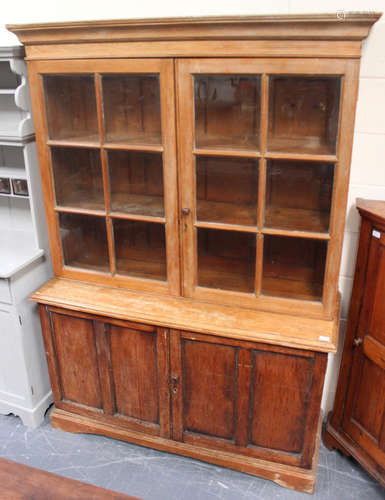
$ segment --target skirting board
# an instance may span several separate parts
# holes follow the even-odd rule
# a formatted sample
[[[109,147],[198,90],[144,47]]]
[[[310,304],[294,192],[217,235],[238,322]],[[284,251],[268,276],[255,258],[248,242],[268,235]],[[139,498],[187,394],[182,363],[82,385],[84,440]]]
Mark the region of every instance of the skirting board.
[[[313,493],[314,489],[319,452],[322,415],[320,416],[315,450],[312,468],[308,470],[301,468],[234,454],[220,450],[198,448],[192,445],[166,439],[156,436],[150,436],[109,424],[99,422],[91,418],[74,414],[55,408],[51,414],[51,423],[54,428],[74,433],[89,433],[102,435],[167,452],[174,453],[207,462],[271,480],[282,486],[308,493]]]

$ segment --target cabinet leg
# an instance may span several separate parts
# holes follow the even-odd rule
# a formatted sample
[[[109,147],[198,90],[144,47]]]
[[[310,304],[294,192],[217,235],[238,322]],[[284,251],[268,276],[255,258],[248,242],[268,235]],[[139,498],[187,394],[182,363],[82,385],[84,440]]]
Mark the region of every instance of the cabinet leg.
[[[337,450],[341,452],[342,454],[346,456],[350,456],[350,455],[341,445],[336,439],[329,431],[329,424],[326,429],[323,437],[323,441],[327,449],[331,451],[333,450]]]

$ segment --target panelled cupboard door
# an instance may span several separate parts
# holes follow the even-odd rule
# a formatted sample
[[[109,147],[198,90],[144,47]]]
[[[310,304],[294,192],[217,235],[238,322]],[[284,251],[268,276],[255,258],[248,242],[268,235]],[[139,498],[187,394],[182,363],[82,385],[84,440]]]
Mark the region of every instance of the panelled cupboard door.
[[[369,264],[365,292],[357,334],[354,340],[356,345],[353,360],[342,426],[344,431],[385,470],[385,314],[384,301],[385,279],[385,232],[373,230],[368,259]]]
[[[177,60],[178,142],[179,187],[181,194],[181,237],[183,248],[183,294],[188,297],[284,312],[330,316],[334,314],[338,265],[340,256],[344,221],[340,215],[346,200],[346,180],[349,170],[352,129],[348,124],[355,105],[357,65],[355,61],[329,60],[205,59]]]
[[[175,142],[175,106],[173,61],[168,59],[94,60],[35,62],[30,65],[30,77],[44,194],[55,274],[59,276],[146,291],[179,295],[180,291]]]
[[[247,342],[240,342],[203,335],[171,331],[170,345],[173,421],[173,439],[198,446],[239,453],[249,456],[307,468],[311,467],[315,443],[314,437],[318,423],[320,402],[326,359],[326,355],[312,352],[282,348]]]
[[[56,407],[64,410],[98,419],[137,431],[169,438],[170,429],[169,420],[168,351],[168,331],[162,328],[111,320],[104,322],[95,317],[80,313],[68,312],[59,309],[51,308],[46,313],[44,309],[42,314],[47,356]]]

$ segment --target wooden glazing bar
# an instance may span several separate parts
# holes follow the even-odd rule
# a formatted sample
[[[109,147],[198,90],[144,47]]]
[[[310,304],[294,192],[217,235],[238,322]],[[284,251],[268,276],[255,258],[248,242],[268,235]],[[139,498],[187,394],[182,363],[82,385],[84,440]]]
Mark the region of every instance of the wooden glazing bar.
[[[99,149],[101,145],[99,141],[91,141],[87,140],[83,141],[80,141],[75,138],[73,139],[59,139],[55,140],[51,139],[47,140],[47,145],[50,146],[65,147],[88,148]]]
[[[255,294],[257,297],[261,294],[262,282],[263,260],[263,245],[264,241],[263,234],[257,234],[256,256],[255,279]]]
[[[257,233],[260,231],[254,226],[246,226],[234,224],[207,222],[196,221],[194,224],[195,227],[211,229],[217,229],[237,231],[253,233]]]
[[[147,215],[132,214],[121,212],[111,212],[110,215],[112,218],[129,220],[133,220],[149,222],[162,223],[164,224],[166,222],[166,218],[164,217],[147,216]]]
[[[257,224],[259,231],[264,225],[265,201],[266,199],[266,161],[264,158],[259,161],[259,168],[258,191],[258,195],[257,218]]]
[[[265,152],[264,157],[270,159],[294,160],[303,161],[311,161],[328,162],[333,163],[337,161],[337,157],[334,155],[310,154],[292,153],[270,152]]]
[[[112,221],[110,216],[107,216],[106,219],[107,235],[107,239],[109,256],[110,270],[113,277],[116,273],[116,265],[115,244],[113,232],[113,228]]]
[[[94,210],[79,208],[73,207],[55,206],[54,209],[57,213],[70,213],[87,215],[102,216],[106,216],[106,212],[103,210]]]
[[[278,229],[263,228],[261,233],[265,234],[283,236],[296,237],[325,240],[330,240],[330,235],[327,233],[321,233],[301,231]]]
[[[163,152],[164,150],[163,145],[138,144],[131,144],[122,142],[122,143],[118,142],[114,143],[112,142],[108,142],[103,144],[104,149],[115,150],[140,151],[153,152]]]
[[[268,118],[268,111],[269,89],[269,78],[267,74],[263,74],[261,80],[261,105],[260,128],[260,151],[264,154],[266,150],[267,142]]]
[[[219,149],[194,148],[193,154],[197,156],[215,156],[232,157],[255,158],[260,158],[261,156],[260,152],[249,150],[226,149],[218,148]]]

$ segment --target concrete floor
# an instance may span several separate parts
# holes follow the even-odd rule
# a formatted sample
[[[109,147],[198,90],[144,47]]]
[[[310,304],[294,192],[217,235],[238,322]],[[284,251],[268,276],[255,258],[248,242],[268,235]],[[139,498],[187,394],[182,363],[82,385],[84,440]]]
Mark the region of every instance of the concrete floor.
[[[385,490],[368,476],[357,463],[335,451],[330,453],[325,447],[321,446],[316,489],[313,497],[283,488],[269,481],[194,460],[153,450],[103,437],[92,435],[72,434],[53,429],[50,425],[48,417],[40,428],[33,430],[24,427],[19,418],[12,415],[6,416],[0,415],[0,456],[6,458],[64,476],[120,492],[137,496],[145,500],[267,500],[273,499],[290,500],[302,499],[349,500],[385,500]]]

